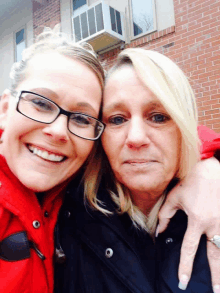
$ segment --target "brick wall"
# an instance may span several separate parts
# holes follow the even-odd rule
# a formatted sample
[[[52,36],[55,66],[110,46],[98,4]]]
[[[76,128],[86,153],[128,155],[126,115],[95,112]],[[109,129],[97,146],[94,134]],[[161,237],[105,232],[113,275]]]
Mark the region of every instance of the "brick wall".
[[[213,129],[217,132],[220,132],[220,0],[174,0],[175,16],[175,27],[171,27],[165,30],[137,39],[125,47],[142,47],[149,49],[156,50],[166,55],[179,65],[188,77],[196,95],[199,114],[199,123],[207,126]],[[106,61],[108,68],[112,65],[120,49],[115,49],[99,56],[101,59]]]
[[[60,23],[61,22],[60,13],[60,0],[44,0],[38,1],[32,0],[33,8],[33,20],[34,36],[35,36],[42,32],[44,27],[49,27],[53,28],[55,25]]]

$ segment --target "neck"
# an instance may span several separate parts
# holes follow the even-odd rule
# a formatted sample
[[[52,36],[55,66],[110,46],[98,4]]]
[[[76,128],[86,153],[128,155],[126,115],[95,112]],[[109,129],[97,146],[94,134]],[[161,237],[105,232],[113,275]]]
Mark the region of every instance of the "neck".
[[[133,201],[136,206],[147,216],[150,212],[158,200],[162,195],[163,194],[153,194],[145,192],[140,192],[134,191],[136,192],[131,192]]]

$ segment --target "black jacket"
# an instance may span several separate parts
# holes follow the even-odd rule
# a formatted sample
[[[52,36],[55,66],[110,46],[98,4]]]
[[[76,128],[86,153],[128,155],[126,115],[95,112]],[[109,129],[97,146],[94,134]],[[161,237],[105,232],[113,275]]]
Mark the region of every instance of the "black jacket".
[[[55,263],[55,293],[146,293],[174,293],[183,292],[182,290],[178,289],[178,280],[177,275],[181,243],[186,227],[186,217],[182,212],[178,212],[171,224],[165,233],[161,234],[156,241],[156,245],[147,233],[137,229],[133,226],[129,217],[127,214],[119,215],[115,213],[111,216],[106,216],[99,212],[92,210],[83,204],[83,193],[74,187],[70,187],[68,191],[62,208],[60,212],[58,223],[60,235],[57,240],[57,247],[61,244],[66,256],[66,262],[62,264]],[[212,293],[209,269],[206,254],[206,242],[205,237],[201,242],[195,265],[192,279],[189,284],[188,288],[185,292],[202,293]],[[99,198],[104,201],[108,210],[114,211],[115,207],[106,192],[101,191]]]

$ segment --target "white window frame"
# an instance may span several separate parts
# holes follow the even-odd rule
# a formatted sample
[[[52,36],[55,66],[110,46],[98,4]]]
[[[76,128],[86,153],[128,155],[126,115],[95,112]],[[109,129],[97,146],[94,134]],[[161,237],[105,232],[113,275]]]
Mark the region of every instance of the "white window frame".
[[[24,36],[25,48],[27,48],[27,43],[26,30],[26,26],[22,26],[24,27],[21,27],[17,30],[14,32],[14,58],[15,62],[18,62],[17,57],[17,49],[16,38],[16,34],[23,29],[24,29]]]
[[[130,17],[131,15],[130,19],[129,24],[130,22],[130,31],[131,33],[130,40],[134,40],[142,37],[146,35],[148,35],[156,31],[157,31],[157,21],[156,16],[157,18],[156,11],[156,0],[152,0],[153,18],[153,29],[146,32],[140,34],[136,36],[134,36],[133,19],[133,12],[132,5],[132,0],[129,0],[128,1],[129,3]],[[133,0],[134,2],[136,0]]]

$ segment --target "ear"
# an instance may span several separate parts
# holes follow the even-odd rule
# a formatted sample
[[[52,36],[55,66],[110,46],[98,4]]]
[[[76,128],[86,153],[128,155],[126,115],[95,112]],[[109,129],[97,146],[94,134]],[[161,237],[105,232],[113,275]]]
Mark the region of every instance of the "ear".
[[[11,95],[9,90],[7,88],[3,93],[1,97],[0,104],[0,128],[3,129],[5,128],[7,116],[8,111],[9,107],[9,103]]]

